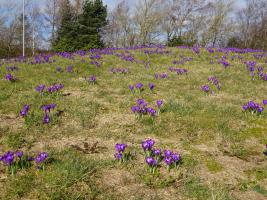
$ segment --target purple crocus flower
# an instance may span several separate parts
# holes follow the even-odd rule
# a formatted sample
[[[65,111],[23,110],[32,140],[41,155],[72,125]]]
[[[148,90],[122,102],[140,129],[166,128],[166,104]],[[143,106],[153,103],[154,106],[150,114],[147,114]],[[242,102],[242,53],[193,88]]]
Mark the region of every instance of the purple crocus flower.
[[[255,112],[259,113],[259,114],[263,112],[264,108],[262,107],[258,104],[253,101],[249,101],[248,103],[242,106],[243,110],[245,111],[249,110],[247,111]]]
[[[131,110],[132,110],[133,113],[139,112],[140,111],[140,107],[138,105],[136,106],[132,106]]]
[[[25,105],[21,111],[20,112],[20,116],[24,117],[27,116],[28,112],[29,112],[30,106],[29,105]]]
[[[167,157],[171,157],[172,155],[172,151],[168,150],[165,150],[164,152],[164,156]]]
[[[121,160],[123,155],[121,154],[123,153],[118,153],[114,154],[115,159],[120,160]]]
[[[229,67],[230,65],[230,63],[225,60],[224,60],[221,62],[225,68]]]
[[[163,100],[157,100],[156,103],[158,108],[160,109],[163,103]]]
[[[208,93],[210,89],[208,85],[204,85],[200,88],[205,92]]]
[[[165,157],[164,160],[165,164],[169,166],[173,163],[173,161],[172,157]]]
[[[153,83],[149,83],[149,89],[152,91],[154,89],[155,85]]]
[[[42,108],[45,112],[50,112],[50,110],[55,109],[56,105],[57,104],[51,103],[53,104],[43,105]]]
[[[50,119],[48,113],[45,113],[43,118],[43,122],[44,124],[48,124],[50,121]]]
[[[93,75],[89,77],[89,82],[94,83],[96,83],[96,76]]]
[[[146,109],[149,114],[153,117],[155,117],[157,113],[155,109],[149,107]]]
[[[17,151],[16,154],[19,159],[21,159],[23,155],[23,151]]]
[[[44,90],[46,86],[43,84],[39,85],[37,88],[36,86],[36,91],[40,93],[42,93]]]
[[[178,162],[182,159],[181,158],[180,154],[173,153],[171,156],[174,162]]]
[[[11,82],[16,80],[16,78],[11,74],[7,74],[5,77],[6,80],[11,81]]]
[[[144,151],[147,151],[148,149],[148,151],[152,149],[152,148],[155,143],[156,142],[152,139],[148,139],[142,142],[142,147]]]
[[[134,86],[133,85],[129,85],[129,88],[132,92],[134,90]]]
[[[263,100],[263,102],[262,102],[264,106],[267,105],[267,100]]]
[[[116,151],[120,153],[123,152],[124,152],[125,148],[126,150],[127,145],[122,143],[123,144],[116,144],[115,147]]]
[[[154,149],[153,151],[154,155],[158,156],[161,155],[161,150],[159,149]]]
[[[147,104],[144,99],[138,99],[137,101],[137,105],[142,105],[146,106]]]
[[[43,152],[38,155],[37,156],[35,159],[35,161],[38,165],[39,164],[45,161],[48,156],[48,153],[44,152]]]
[[[242,108],[244,111],[248,110],[248,106],[247,105],[243,105]]]
[[[157,165],[157,161],[152,157],[146,157],[146,159],[145,159],[147,164],[152,167],[156,166]]]
[[[141,90],[143,88],[143,84],[141,83],[137,83],[136,86],[137,89]]]
[[[260,108],[257,108],[258,113],[262,113],[264,109],[263,107],[258,107]]]
[[[2,160],[5,164],[10,166],[10,164],[11,166],[14,160],[14,153],[10,151],[9,150],[6,154],[5,153],[2,159]]]

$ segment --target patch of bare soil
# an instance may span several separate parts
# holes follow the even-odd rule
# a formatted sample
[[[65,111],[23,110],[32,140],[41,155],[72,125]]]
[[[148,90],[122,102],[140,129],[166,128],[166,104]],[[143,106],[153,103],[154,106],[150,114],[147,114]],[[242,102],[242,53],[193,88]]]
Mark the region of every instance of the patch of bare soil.
[[[104,187],[113,192],[115,191],[117,195],[121,197],[120,199],[136,199],[137,195],[140,198],[147,200],[157,199],[176,200],[184,199],[180,194],[178,197],[174,188],[170,188],[158,189],[156,190],[148,187],[141,183],[137,183],[137,181],[133,175],[127,171],[123,169],[110,169],[112,170],[104,171],[102,172],[101,181],[100,179],[98,184],[100,184],[104,186]]]
[[[245,171],[253,168],[256,167],[255,163],[245,161],[240,159],[236,157],[232,157],[224,155],[223,154],[216,146],[207,146],[203,144],[199,145],[194,146],[199,150],[206,153],[208,155],[212,155],[213,158],[219,163],[223,166],[223,167],[222,171],[217,171],[219,172],[213,173],[208,171],[205,166],[203,166],[199,167],[199,169],[198,173],[203,180],[207,183],[215,182],[219,181],[229,185],[234,186],[238,184],[240,180],[242,180],[246,178]]]
[[[241,200],[266,200],[266,196],[265,198],[264,196],[253,191],[248,191],[244,192],[234,192],[233,195],[236,199]]]
[[[8,127],[10,131],[11,130],[14,131],[22,128],[23,126],[24,120],[21,118],[15,115],[16,114],[4,115],[0,114],[0,128],[3,128],[1,129]]]

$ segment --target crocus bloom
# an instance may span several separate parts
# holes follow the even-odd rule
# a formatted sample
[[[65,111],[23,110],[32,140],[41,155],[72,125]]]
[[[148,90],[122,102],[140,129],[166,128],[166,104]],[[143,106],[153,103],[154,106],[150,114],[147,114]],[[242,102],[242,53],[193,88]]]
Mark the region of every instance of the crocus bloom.
[[[205,85],[201,87],[202,90],[207,93],[207,91],[208,93],[210,89],[208,85]]]
[[[154,149],[153,151],[154,155],[158,155],[157,156],[161,155],[161,150],[159,149]]]
[[[149,83],[149,89],[152,91],[154,89],[155,85],[153,83]]]
[[[173,163],[173,161],[172,157],[165,157],[164,160],[165,164],[169,166]]]
[[[149,107],[148,109],[147,107],[147,111],[152,117],[156,116],[157,113],[155,109]]]
[[[267,100],[263,100],[262,104],[263,102],[263,105],[267,105]]]
[[[115,147],[116,151],[119,152],[124,152],[124,151],[127,146],[126,144],[116,144]]]
[[[36,91],[40,93],[42,93],[44,90],[46,86],[42,84],[40,85],[37,87],[36,86]]]
[[[56,104],[52,103],[53,104],[43,105],[42,108],[45,112],[50,112],[50,110],[54,109],[56,106]]]
[[[16,154],[19,159],[21,159],[23,155],[23,152],[21,151],[17,151]]]
[[[143,86],[143,84],[141,83],[137,83],[136,86],[137,89],[141,90]]]
[[[120,160],[121,160],[123,155],[121,154],[123,153],[117,153],[114,155],[115,159]]]
[[[38,155],[37,156],[35,159],[35,162],[38,164],[43,163],[41,162],[45,161],[48,156],[48,153],[44,152],[43,152]]]
[[[50,119],[48,113],[45,113],[43,118],[43,122],[44,124],[48,124],[50,121]]]
[[[146,162],[148,165],[153,167],[157,165],[157,161],[152,157],[146,157]]]
[[[157,100],[156,103],[158,108],[162,108],[161,107],[163,103],[163,100]]]
[[[9,151],[3,156],[2,161],[7,165],[11,165],[13,163],[14,159],[14,153]]]
[[[89,77],[89,82],[94,83],[96,82],[96,76],[93,75]]]
[[[249,110],[247,111],[262,113],[264,109],[263,107],[262,107],[258,104],[253,101],[249,101],[248,103],[242,106],[243,110],[245,111]]]
[[[20,110],[20,115],[23,117],[27,116],[28,112],[30,108],[30,106],[29,105],[25,105],[21,111]]]
[[[177,162],[181,160],[181,158],[180,154],[173,153],[171,156],[174,162]]]
[[[155,143],[156,142],[152,139],[148,139],[142,142],[142,147],[144,151],[151,150],[153,146]]]
[[[11,75],[13,74],[8,74],[5,76],[6,80],[11,81],[15,81],[17,79],[13,76]]]
[[[164,153],[165,158],[166,157],[170,157],[172,154],[173,153],[169,150],[165,150]]]
[[[134,90],[134,86],[133,85],[129,85],[129,88],[132,92]]]

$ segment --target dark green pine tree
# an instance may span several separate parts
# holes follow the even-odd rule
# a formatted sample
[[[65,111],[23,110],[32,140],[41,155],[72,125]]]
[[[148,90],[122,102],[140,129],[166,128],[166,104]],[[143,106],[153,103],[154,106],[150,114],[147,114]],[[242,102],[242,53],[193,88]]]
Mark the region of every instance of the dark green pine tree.
[[[84,3],[83,9],[83,13],[78,17],[78,23],[77,27],[78,31],[78,36],[76,42],[76,48],[79,49],[85,49],[85,50],[93,48],[100,48],[104,46],[103,42],[101,41],[101,37],[100,33],[102,28],[107,24],[107,7],[103,5],[103,4],[102,0],[86,0]]]
[[[72,12],[72,6],[69,0],[63,0],[61,3],[60,11],[61,19],[59,29],[57,30],[56,37],[56,41],[52,45],[54,50],[57,51],[73,51],[75,50],[74,41],[73,41],[76,35],[77,37],[77,34],[75,28],[74,29],[75,21],[74,15]]]

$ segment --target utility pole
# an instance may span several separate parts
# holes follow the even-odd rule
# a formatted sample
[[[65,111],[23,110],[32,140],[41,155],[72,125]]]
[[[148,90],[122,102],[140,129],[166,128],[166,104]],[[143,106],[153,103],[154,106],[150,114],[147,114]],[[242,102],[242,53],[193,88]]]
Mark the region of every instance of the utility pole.
[[[23,58],[25,55],[25,0],[23,0]]]

